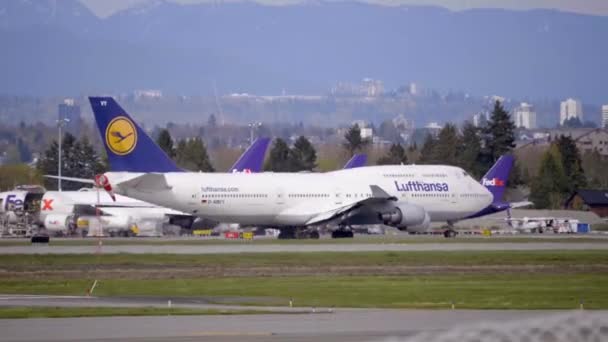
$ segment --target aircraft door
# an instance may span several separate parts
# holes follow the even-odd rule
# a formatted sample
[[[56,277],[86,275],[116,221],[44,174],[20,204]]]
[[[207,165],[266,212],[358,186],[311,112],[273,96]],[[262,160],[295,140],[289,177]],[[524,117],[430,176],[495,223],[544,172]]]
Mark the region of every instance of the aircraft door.
[[[278,205],[285,205],[286,197],[284,190],[281,188],[277,188],[275,192],[276,200],[275,204],[276,203]]]
[[[341,205],[342,204],[344,199],[343,200],[344,194],[343,195],[342,190],[339,188],[335,188],[333,192],[334,200],[334,204],[339,205]]]

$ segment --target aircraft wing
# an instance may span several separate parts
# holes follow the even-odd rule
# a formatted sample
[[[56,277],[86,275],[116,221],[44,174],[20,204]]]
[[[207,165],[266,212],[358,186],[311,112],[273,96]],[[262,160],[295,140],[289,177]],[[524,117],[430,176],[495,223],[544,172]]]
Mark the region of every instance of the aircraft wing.
[[[167,182],[164,174],[158,173],[146,173],[137,176],[133,178],[128,179],[124,181],[119,181],[115,184],[122,188],[129,189],[133,189],[145,193],[152,193],[171,189]]]
[[[306,223],[306,225],[312,225],[324,223],[334,219],[339,216],[344,215],[357,208],[367,205],[384,203],[397,200],[396,198],[390,195],[377,185],[371,185],[370,188],[372,193],[371,197],[366,198],[344,205],[324,211],[309,219]]]
[[[61,177],[53,175],[44,175],[44,177],[54,179],[60,179],[63,181],[70,181],[79,183],[90,184],[95,184],[95,181],[92,179],[85,178],[65,177]]]
[[[178,216],[191,216],[189,214],[174,210],[166,208],[158,207],[130,207],[125,206],[121,207],[101,207],[100,210],[104,213],[114,216],[135,215],[135,216],[142,215],[148,215],[155,214],[159,215]]]
[[[510,203],[510,208],[518,208],[530,206],[534,204],[533,202],[527,201],[523,201],[521,202],[514,202]]]

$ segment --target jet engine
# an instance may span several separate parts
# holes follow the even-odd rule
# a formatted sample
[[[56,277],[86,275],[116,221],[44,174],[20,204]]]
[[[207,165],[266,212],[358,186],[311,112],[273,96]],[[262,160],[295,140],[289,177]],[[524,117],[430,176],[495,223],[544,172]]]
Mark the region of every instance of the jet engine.
[[[46,215],[43,224],[47,231],[54,233],[68,233],[71,215],[59,214]]]
[[[412,204],[399,204],[390,210],[379,214],[379,218],[385,225],[394,226],[401,230],[406,230],[410,227],[424,226],[428,227],[430,223],[430,218],[426,212],[422,207]]]

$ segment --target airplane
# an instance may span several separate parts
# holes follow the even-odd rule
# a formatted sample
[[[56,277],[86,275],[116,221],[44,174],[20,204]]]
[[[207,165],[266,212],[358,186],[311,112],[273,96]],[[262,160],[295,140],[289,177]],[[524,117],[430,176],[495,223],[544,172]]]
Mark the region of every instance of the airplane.
[[[458,220],[477,213],[491,204],[494,196],[460,167],[437,165],[411,165],[369,166],[323,173],[275,173],[227,174],[183,172],[174,168],[170,159],[111,97],[89,97],[90,101],[112,170],[93,179],[63,178],[68,180],[92,183],[112,194],[116,193],[220,222],[233,222],[241,224],[280,229],[282,238],[310,237],[318,238],[318,232],[314,227],[327,223],[335,223],[342,229],[347,229],[349,225],[384,224],[406,231],[426,231],[432,222]],[[110,139],[115,131],[128,138],[120,141]]]
[[[4,230],[1,234],[7,233],[11,235],[16,234],[26,235],[30,233],[27,227],[37,219],[37,213],[40,211],[41,199],[43,197],[44,189],[38,186],[19,186],[14,189],[9,191],[0,192],[0,225]]]
[[[503,199],[509,175],[514,164],[514,157],[511,155],[502,155],[482,178],[480,183],[488,189],[492,193],[493,197],[492,203],[482,210],[464,219],[469,219],[476,218],[504,211],[508,211],[512,209],[524,207],[532,205],[534,203],[528,201],[516,202],[505,202]]]
[[[168,223],[185,228],[190,227],[195,219],[192,215],[176,210],[161,207],[146,202],[120,195],[111,195],[105,192],[90,191],[93,189],[85,189],[78,191],[46,191],[41,199],[40,214],[39,219],[48,232],[58,235],[67,234],[70,230],[74,231],[76,227],[75,214],[84,220],[91,219],[99,214],[104,219],[103,228],[112,235],[120,235],[131,234],[128,228],[132,226],[132,223],[144,220],[155,220],[159,221],[164,218],[168,218]],[[233,173],[244,173],[261,172],[265,154],[270,142],[269,138],[263,137],[255,140],[229,169]],[[133,134],[123,136],[119,134],[111,134],[112,137],[121,137],[117,141],[124,141]],[[174,163],[174,169],[181,171]],[[99,213],[95,210],[99,209]]]

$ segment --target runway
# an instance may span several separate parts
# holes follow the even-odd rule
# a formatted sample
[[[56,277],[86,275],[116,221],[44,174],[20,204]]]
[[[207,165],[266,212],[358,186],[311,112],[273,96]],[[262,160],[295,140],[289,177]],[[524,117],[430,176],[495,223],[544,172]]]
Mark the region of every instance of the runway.
[[[548,250],[608,250],[608,243],[588,242],[539,242],[506,242],[502,243],[490,242],[460,243],[456,242],[444,243],[379,243],[375,244],[365,243],[339,244],[240,244],[204,245],[105,245],[100,248],[96,246],[33,245],[23,246],[8,246],[0,247],[0,254],[87,254],[100,252],[106,254],[126,253],[133,254],[217,254],[250,253],[297,252],[360,252],[383,251],[484,251],[501,250],[505,251]]]
[[[421,333],[436,334],[455,327],[497,323],[503,326],[509,322],[516,322],[516,327],[521,328],[519,322],[526,322],[532,319],[542,319],[574,311],[531,310],[408,310],[386,309],[347,309],[232,306],[208,304],[204,298],[171,298],[173,307],[205,309],[257,309],[278,312],[271,314],[219,316],[215,315],[193,316],[113,317],[32,319],[0,319],[0,341],[185,341],[224,341],[237,339],[244,341],[382,341],[392,338],[407,338]],[[126,298],[63,296],[0,295],[0,306],[43,306],[66,307],[71,306],[94,307],[166,307],[168,298],[157,298],[135,297]],[[592,318],[608,323],[608,311],[595,311]],[[579,310],[575,315],[583,314]]]
[[[438,333],[448,329],[465,325],[474,325],[484,322],[503,324],[509,322],[540,318],[559,313],[555,311],[497,311],[485,310],[481,311],[465,310],[436,311],[424,310],[341,310],[331,314],[319,315],[296,315],[282,314],[227,316],[183,316],[76,318],[0,320],[0,341],[186,341],[226,341],[231,340],[252,341],[385,341],[389,339],[410,337],[420,333]],[[606,321],[608,313],[602,311],[601,318]]]

